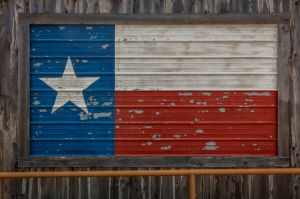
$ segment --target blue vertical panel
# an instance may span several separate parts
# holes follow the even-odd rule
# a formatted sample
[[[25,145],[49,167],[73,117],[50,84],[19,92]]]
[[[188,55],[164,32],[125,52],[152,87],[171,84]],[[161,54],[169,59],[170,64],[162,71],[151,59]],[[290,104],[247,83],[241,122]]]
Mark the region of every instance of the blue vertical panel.
[[[30,43],[30,154],[33,156],[60,156],[89,155],[110,156],[114,154],[114,96],[115,80],[114,76],[115,60],[114,62],[115,50],[114,42],[115,36],[115,29],[114,25],[35,25],[31,26]],[[96,80],[83,89],[79,87],[71,78],[83,79],[88,77]],[[76,77],[72,77],[70,70],[64,73],[69,57]],[[55,81],[59,78],[63,78],[65,74],[65,80],[61,86],[62,81]],[[78,100],[78,96],[83,96],[84,101]]]

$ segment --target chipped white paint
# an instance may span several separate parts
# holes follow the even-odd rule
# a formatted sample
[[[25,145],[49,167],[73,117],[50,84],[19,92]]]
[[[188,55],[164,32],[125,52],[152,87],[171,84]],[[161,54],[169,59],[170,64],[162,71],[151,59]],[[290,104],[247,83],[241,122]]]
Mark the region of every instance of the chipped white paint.
[[[32,65],[35,67],[39,67],[44,64],[41,63],[36,63]]]
[[[163,146],[159,148],[162,150],[169,150],[173,147],[170,145],[166,145],[168,146]]]
[[[153,144],[151,141],[148,141],[146,144],[149,146]]]
[[[205,131],[201,129],[197,129],[195,132],[197,133],[195,134],[203,134],[204,132]]]
[[[90,36],[90,40],[94,40],[98,38],[98,36]]]
[[[161,139],[161,135],[159,134],[154,134],[152,137],[153,140],[157,140]]]
[[[102,47],[102,49],[107,49],[109,46],[109,44],[104,44],[100,47]]]
[[[96,119],[104,117],[111,117],[112,115],[112,113],[110,112],[102,112],[98,113],[93,113],[94,120],[95,119]]]
[[[90,113],[80,112],[79,114],[80,120],[86,120],[91,119],[92,115],[92,113]]]
[[[87,26],[86,29],[88,30],[92,30],[94,28],[91,26]]]
[[[90,102],[89,103],[90,105],[94,105],[95,106],[99,104],[99,103],[96,98],[93,97],[95,96],[91,96],[88,98]]]
[[[233,25],[229,24],[219,25],[166,25],[162,26],[156,25],[116,25],[116,73],[116,90],[222,90],[277,90],[277,48],[278,38],[276,25],[257,24],[253,25]]]
[[[194,94],[191,92],[179,92],[178,95],[181,96],[192,96]]]
[[[218,111],[222,113],[225,113],[226,111],[226,109],[224,108],[219,108]]]
[[[57,77],[53,78],[38,78],[41,80],[57,92],[57,94],[54,105],[52,109],[51,113],[53,113],[59,108],[65,104],[70,101],[78,107],[80,108],[88,114],[88,110],[83,96],[83,90],[87,88],[93,83],[99,79],[99,77],[77,77],[74,71],[72,63],[70,57],[68,57],[68,58],[63,76],[58,78]],[[69,71],[69,74],[66,74],[67,71]]]
[[[112,105],[112,102],[104,102],[101,104],[107,106]]]
[[[219,148],[216,143],[217,142],[211,141],[210,142],[206,142],[205,147],[204,145],[203,150],[217,150]]]
[[[270,92],[248,92],[244,94],[247,94],[245,95],[252,96],[270,96],[271,95]]]
[[[200,93],[204,96],[211,96],[211,93],[209,92],[202,92]]]
[[[142,114],[144,113],[144,110],[129,110],[129,113]]]
[[[39,105],[40,103],[40,101],[36,100],[34,100],[33,103],[33,105]]]
[[[65,26],[59,26],[59,28],[61,31],[65,29]]]

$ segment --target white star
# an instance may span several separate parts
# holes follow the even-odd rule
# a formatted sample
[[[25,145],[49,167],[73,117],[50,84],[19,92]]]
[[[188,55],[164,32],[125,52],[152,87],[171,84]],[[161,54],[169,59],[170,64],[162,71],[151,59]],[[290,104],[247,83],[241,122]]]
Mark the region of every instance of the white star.
[[[84,98],[83,94],[83,90],[90,86],[90,85],[100,78],[98,77],[77,77],[74,71],[72,63],[70,57],[68,57],[64,72],[62,77],[58,78],[38,78],[41,80],[57,92],[57,94],[55,102],[52,108],[52,112],[50,113],[53,113],[59,108],[65,104],[70,101],[87,113],[89,113],[88,112]]]

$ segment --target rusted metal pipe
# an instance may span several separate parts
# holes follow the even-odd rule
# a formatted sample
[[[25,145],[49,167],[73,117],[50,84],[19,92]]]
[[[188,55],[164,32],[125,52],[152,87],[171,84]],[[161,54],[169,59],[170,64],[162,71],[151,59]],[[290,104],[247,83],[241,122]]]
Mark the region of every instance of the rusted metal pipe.
[[[189,199],[196,199],[196,180],[195,175],[191,174],[193,175],[189,175]]]
[[[178,176],[201,175],[255,175],[278,174],[276,175],[283,174],[300,174],[300,168],[249,168],[245,169],[187,169],[165,170],[127,170],[105,171],[56,171],[34,172],[0,172],[0,179],[23,178],[35,178],[40,177],[40,178],[63,177],[116,177],[123,176],[121,177],[140,176]]]

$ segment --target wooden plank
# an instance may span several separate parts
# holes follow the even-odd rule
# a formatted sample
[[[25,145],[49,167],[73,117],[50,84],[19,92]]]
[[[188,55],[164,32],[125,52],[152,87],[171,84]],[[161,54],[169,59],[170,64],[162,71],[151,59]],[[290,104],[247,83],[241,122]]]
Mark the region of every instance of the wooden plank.
[[[288,166],[288,158],[264,157],[172,157],[168,156],[156,157],[145,157],[38,157],[20,158],[18,164],[19,167],[163,167],[208,167],[271,167],[269,166],[278,167],[284,167]],[[82,162],[82,158],[86,159]]]
[[[300,167],[300,108],[300,81],[299,83],[300,75],[300,30],[299,32],[300,26],[300,6],[298,1],[291,1],[291,27],[292,47],[293,51],[292,53],[291,72],[290,70],[292,80],[291,113],[291,152],[290,150],[291,156],[291,167]],[[294,175],[292,179],[292,183],[291,185],[293,194],[293,198],[295,199],[300,197],[300,175]]]
[[[82,23],[97,24],[101,23],[104,24],[141,24],[145,25],[156,24],[195,24],[199,23],[206,24],[220,23],[243,24],[255,24],[288,23],[289,15],[285,14],[264,14],[246,15],[234,14],[212,15],[193,15],[187,14],[175,15],[138,15],[134,14],[130,15],[110,15],[92,14],[88,14],[84,16],[76,14],[19,14],[19,19],[21,23],[42,24],[78,24]]]
[[[18,134],[20,142],[19,151],[19,157],[27,157],[29,153],[29,120],[30,122],[29,115],[30,117],[29,108],[29,98],[30,100],[29,93],[29,51],[29,24],[24,24],[20,26],[18,36],[19,40],[18,43],[18,47],[23,50],[19,52],[18,62],[24,64],[19,68],[18,83],[19,81],[18,88],[19,92],[18,111]]]
[[[278,91],[278,156],[283,157],[289,157],[289,137],[290,133],[289,129],[290,123],[289,118],[290,114],[289,110],[290,100],[290,79],[291,79],[289,71],[291,42],[290,39],[290,31],[289,26],[284,24],[278,26],[278,31],[279,35],[278,36],[279,40],[278,47],[278,62],[277,66],[278,70],[278,77],[277,81]]]

